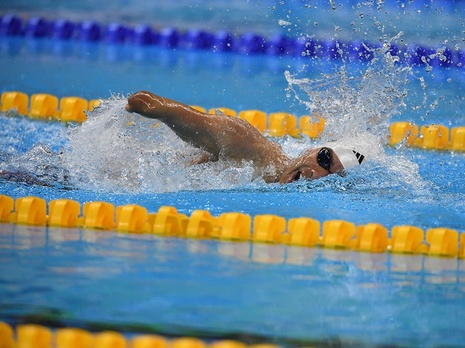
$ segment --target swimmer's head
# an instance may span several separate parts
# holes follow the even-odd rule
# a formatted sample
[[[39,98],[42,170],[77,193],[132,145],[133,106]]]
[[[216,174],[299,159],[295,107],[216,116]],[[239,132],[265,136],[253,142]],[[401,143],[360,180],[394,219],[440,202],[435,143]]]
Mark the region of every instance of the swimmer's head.
[[[365,156],[355,150],[341,147],[337,147],[333,149],[334,153],[336,154],[344,169],[345,170],[347,170],[355,167],[362,164],[362,163],[365,159]]]
[[[361,164],[364,160],[365,157],[358,152],[350,149],[338,147],[333,149],[326,147],[309,150],[304,153],[294,160],[284,171],[280,178],[280,183],[289,183],[303,178],[310,179],[318,179],[327,175],[336,173],[340,173]]]

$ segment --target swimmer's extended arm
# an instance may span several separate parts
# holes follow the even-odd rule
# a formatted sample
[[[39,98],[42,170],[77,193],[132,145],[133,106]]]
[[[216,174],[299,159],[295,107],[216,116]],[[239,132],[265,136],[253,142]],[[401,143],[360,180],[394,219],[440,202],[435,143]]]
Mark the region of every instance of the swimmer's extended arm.
[[[212,134],[215,130],[211,120],[208,119],[204,114],[181,103],[154,94],[146,91],[141,91],[131,95],[128,99],[128,103],[125,109],[130,112],[135,112],[146,117],[160,120],[168,126],[183,140],[191,144],[217,156],[220,150],[212,136]]]
[[[279,145],[266,139],[261,133],[246,121],[238,118],[221,115],[208,115],[176,101],[161,97],[146,91],[141,91],[129,96],[126,108],[127,112],[135,112],[146,117],[160,120],[173,130],[181,139],[212,154],[216,158],[223,156],[228,159],[254,161],[255,165],[265,167],[270,164],[279,167],[289,162]]]

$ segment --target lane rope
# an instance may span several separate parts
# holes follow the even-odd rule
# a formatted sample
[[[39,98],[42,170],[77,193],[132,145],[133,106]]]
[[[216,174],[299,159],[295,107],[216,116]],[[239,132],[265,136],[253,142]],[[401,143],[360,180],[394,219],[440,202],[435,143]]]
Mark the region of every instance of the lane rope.
[[[100,42],[108,44],[154,45],[169,48],[178,48],[194,50],[208,50],[216,52],[231,52],[247,55],[291,56],[296,57],[321,58],[335,61],[342,60],[365,62],[371,61],[374,57],[373,51],[382,47],[381,43],[373,43],[354,40],[348,41],[325,39],[316,39],[312,37],[305,37],[293,38],[279,34],[267,38],[252,32],[234,34],[227,31],[221,31],[213,33],[199,29],[191,29],[184,31],[169,27],[161,28],[156,28],[149,25],[141,24],[130,26],[118,23],[101,24],[95,21],[72,22],[66,19],[48,19],[36,16],[24,19],[13,14],[5,14],[0,19],[0,36],[16,36],[36,39],[45,38],[64,41],[77,40],[88,42]],[[389,51],[391,55],[398,57],[401,63],[412,66],[452,67],[461,68],[465,67],[465,50],[458,47],[448,47],[444,45],[437,47],[431,47],[414,44],[389,45]]]
[[[29,96],[21,92],[12,91],[2,93],[1,98],[0,111],[7,113],[16,113],[38,119],[81,123],[87,119],[86,112],[91,111],[100,105],[100,100],[88,100],[78,97],[64,97],[60,99],[54,95],[43,93]],[[285,112],[266,113],[260,110],[243,110],[239,112],[232,109],[223,107],[207,109],[199,106],[191,106],[203,112],[213,114],[219,111],[228,116],[241,118],[246,120],[264,134],[273,137],[289,136],[299,138],[305,136],[311,139],[319,138],[324,133],[325,119],[320,117],[305,115],[299,117]],[[465,152],[465,126],[461,126],[449,128],[440,124],[424,125],[420,127],[411,122],[399,121],[391,124],[389,128],[388,142],[390,146],[399,147],[404,146],[430,150],[439,150]]]
[[[5,195],[0,195],[0,222],[26,225],[105,230],[113,230],[117,232],[154,234],[159,236],[201,239],[215,239],[221,241],[233,241],[276,244],[313,248],[317,247],[349,250],[373,253],[382,253],[386,252],[457,258],[465,258],[465,232],[460,234],[457,230],[444,227],[431,228],[424,232],[420,227],[404,225],[395,226],[390,230],[378,223],[371,223],[357,226],[350,221],[338,220],[327,220],[322,223],[309,217],[292,218],[287,220],[282,216],[267,214],[253,216],[240,212],[227,212],[215,217],[208,210],[194,210],[190,216],[180,213],[172,206],[161,206],[157,212],[149,213],[145,207],[133,204],[115,207],[112,203],[101,201],[86,202],[82,206],[76,201],[68,199],[55,199],[47,203],[43,198],[32,196],[15,198]]]
[[[144,348],[245,348],[279,348],[279,346],[268,343],[248,345],[240,341],[231,339],[217,340],[210,343],[202,339],[191,337],[181,337],[169,339],[160,335],[148,334],[143,335],[141,334],[129,338],[119,332],[109,330],[95,333],[79,328],[70,327],[53,330],[43,325],[31,324],[21,324],[16,326],[14,330],[8,323],[0,321],[0,347],[4,348],[31,347],[50,348],[54,347],[61,348]]]

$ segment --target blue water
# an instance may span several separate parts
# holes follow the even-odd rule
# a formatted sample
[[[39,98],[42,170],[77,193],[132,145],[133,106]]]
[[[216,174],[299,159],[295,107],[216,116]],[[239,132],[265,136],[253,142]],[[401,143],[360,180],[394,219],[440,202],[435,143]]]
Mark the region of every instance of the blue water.
[[[0,37],[0,67],[0,91],[18,90],[27,93],[52,93],[59,97],[75,95],[90,99],[104,98],[104,106],[89,116],[89,122],[77,127],[6,114],[0,114],[0,169],[22,175],[0,179],[0,193],[15,197],[34,195],[47,199],[70,198],[82,203],[100,200],[118,205],[139,204],[155,213],[161,205],[172,205],[186,215],[197,209],[207,209],[214,215],[237,210],[251,215],[274,214],[288,218],[306,216],[320,220],[343,219],[359,224],[378,222],[389,228],[405,224],[423,228],[446,227],[465,231],[465,154],[386,147],[387,126],[394,120],[410,120],[420,125],[438,122],[450,127],[465,125],[463,90],[465,86],[464,68],[414,67],[405,77],[398,66],[284,57],[239,55],[145,47]],[[15,323],[24,321],[83,326],[98,330],[104,325],[127,332],[141,331],[209,337],[247,337],[251,340],[270,341],[292,346],[341,340],[342,345],[464,346],[464,261],[417,256],[371,254],[244,243],[187,240],[80,230],[50,229],[1,224],[0,233],[0,303],[0,319]],[[393,103],[394,113],[357,140],[372,156],[368,162],[345,177],[331,176],[316,182],[279,186],[251,180],[246,167],[229,168],[223,163],[196,168],[186,167],[181,159],[195,152],[162,127],[153,129],[142,119],[123,113],[125,95],[143,88],[187,103],[208,107],[255,108],[270,112],[285,110],[300,116],[310,111],[294,97],[307,101],[316,95],[307,95],[301,77],[330,82],[310,85],[320,97],[336,86],[340,89],[333,95],[345,111],[370,106],[377,85],[386,82],[388,77],[408,92],[402,106],[396,93],[383,100]],[[378,40],[383,33],[391,37],[404,30],[403,40],[432,46],[461,45],[463,5],[459,2],[415,3],[387,2],[379,12],[374,5],[338,2],[334,11],[329,3],[311,2],[307,8],[301,1],[267,2],[204,2],[195,5],[184,1],[151,3],[128,1],[117,4],[101,2],[97,8],[93,2],[58,6],[46,1],[32,3],[18,1],[0,3],[1,13],[39,14],[80,20],[84,18],[129,23],[149,22],[159,26],[202,27],[209,30],[228,29],[242,33],[245,29],[265,34],[286,33],[290,27],[277,24],[279,19],[292,22],[291,34],[306,33],[320,37]],[[364,122],[363,115],[352,121],[329,114],[329,128],[346,132]],[[278,140],[291,155],[319,142],[286,138]],[[367,76],[354,90],[340,82],[343,70],[356,81]],[[292,92],[285,71],[295,76]],[[358,104],[350,103],[351,96],[358,98]]]
[[[94,329],[100,325],[166,334],[195,335],[206,338],[229,337],[296,345],[334,341],[346,346],[372,346],[376,344],[425,347],[462,345],[464,311],[458,310],[463,302],[464,263],[458,260],[382,254],[372,254],[256,244],[174,239],[77,230],[0,225],[1,260],[10,263],[10,272],[2,272],[1,307],[2,317],[17,323],[19,318],[31,318],[61,325],[76,325]]]

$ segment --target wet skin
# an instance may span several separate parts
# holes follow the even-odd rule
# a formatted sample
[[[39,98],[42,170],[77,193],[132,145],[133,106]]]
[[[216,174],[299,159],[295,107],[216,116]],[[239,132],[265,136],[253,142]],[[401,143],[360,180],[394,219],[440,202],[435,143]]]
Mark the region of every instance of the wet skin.
[[[289,183],[303,178],[312,179],[317,179],[333,173],[341,172],[343,167],[333,150],[329,149],[331,153],[331,160],[329,170],[325,169],[318,164],[317,159],[318,152],[321,148],[312,149],[308,150],[295,159],[290,159],[283,151],[279,144],[269,140],[247,121],[230,116],[206,114],[196,110],[187,105],[154,94],[146,91],[139,91],[129,97],[126,107],[126,111],[137,113],[145,117],[160,120],[176,133],[178,137],[190,144],[205,151],[206,153],[193,163],[203,163],[207,161],[214,161],[220,158],[236,161],[252,161],[255,171],[255,175],[260,176],[267,182]]]

